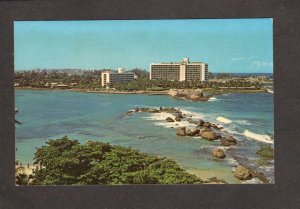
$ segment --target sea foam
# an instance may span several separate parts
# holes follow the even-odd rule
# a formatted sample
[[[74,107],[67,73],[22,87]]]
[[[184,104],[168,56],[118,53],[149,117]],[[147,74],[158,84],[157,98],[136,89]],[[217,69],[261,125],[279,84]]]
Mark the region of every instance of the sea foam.
[[[270,143],[273,144],[274,142],[270,136],[268,135],[264,135],[251,132],[249,130],[245,130],[243,133],[244,136],[248,138],[252,139],[266,143]]]
[[[229,124],[233,122],[231,120],[221,116],[218,116],[216,119],[216,120],[225,124]]]
[[[214,101],[218,100],[216,97],[212,97],[207,100],[209,101]]]

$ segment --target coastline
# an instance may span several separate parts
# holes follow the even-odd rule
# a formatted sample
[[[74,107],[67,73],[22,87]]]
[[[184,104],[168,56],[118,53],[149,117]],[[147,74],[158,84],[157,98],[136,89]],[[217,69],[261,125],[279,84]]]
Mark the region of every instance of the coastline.
[[[147,119],[157,120],[153,122],[155,123],[153,124],[163,126],[169,126],[171,129],[171,125],[174,128],[178,126],[193,126],[193,124],[188,122],[184,120],[180,122],[173,123],[169,123],[165,121],[167,117],[173,117],[173,115],[172,114],[164,113],[156,114],[158,113],[152,113],[154,114],[146,115],[142,115],[143,118]],[[221,178],[219,171],[220,171],[219,166],[210,168],[194,167],[192,164],[184,168],[187,171],[192,170],[196,170],[197,176],[198,176],[204,180],[204,179],[213,178],[211,177]],[[197,117],[202,118],[204,117],[200,114],[202,113],[195,112],[196,115],[193,115],[192,114],[194,113],[192,109],[188,109],[188,111],[184,109],[183,110],[183,114],[191,114],[192,116],[192,118],[196,119]],[[203,149],[199,145],[199,149],[200,149],[204,152],[208,152],[212,148],[208,146],[206,148],[204,145]],[[227,174],[226,175],[233,174],[231,170],[229,169],[225,169]],[[211,122],[215,122],[216,121],[211,121],[211,119],[207,119]],[[177,126],[176,123],[180,123]],[[230,165],[227,167],[230,168]],[[195,171],[191,171],[189,172],[193,172]],[[119,98],[117,97],[116,97],[114,98]],[[205,105],[204,102],[203,105]]]
[[[126,91],[106,90],[93,90],[89,89],[69,88],[47,88],[27,87],[14,87],[15,89],[22,90],[39,90],[48,91],[46,90],[53,91],[57,90],[62,91],[69,91],[87,93],[91,93],[112,94],[139,94],[160,95],[166,95],[171,96],[168,94],[169,90],[155,91],[144,90],[132,91]],[[268,93],[267,89],[232,89],[234,88],[229,89],[225,89],[217,90],[209,88],[205,88],[207,89],[203,89],[204,93],[207,94],[212,97],[212,96],[230,93]]]

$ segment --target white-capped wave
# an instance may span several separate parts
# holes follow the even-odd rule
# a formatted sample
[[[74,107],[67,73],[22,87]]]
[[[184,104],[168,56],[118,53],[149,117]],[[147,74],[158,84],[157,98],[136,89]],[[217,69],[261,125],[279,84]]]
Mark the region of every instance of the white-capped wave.
[[[238,161],[231,157],[228,157],[227,160],[228,164],[233,167],[234,165],[235,167],[238,166]]]
[[[241,183],[243,184],[262,184],[263,183],[260,179],[256,178],[252,178],[254,179],[244,181],[244,182]]]
[[[232,120],[229,119],[221,116],[218,116],[216,119],[216,120],[225,124],[229,124],[232,123]]]
[[[264,135],[251,132],[249,130],[245,130],[243,133],[245,137],[259,141],[266,143],[269,143],[273,144],[274,142],[271,137],[272,136],[266,135]]]
[[[214,101],[218,100],[216,97],[212,97],[207,100],[209,101]]]
[[[246,120],[236,120],[235,122],[242,125],[252,125],[251,122],[250,122]]]

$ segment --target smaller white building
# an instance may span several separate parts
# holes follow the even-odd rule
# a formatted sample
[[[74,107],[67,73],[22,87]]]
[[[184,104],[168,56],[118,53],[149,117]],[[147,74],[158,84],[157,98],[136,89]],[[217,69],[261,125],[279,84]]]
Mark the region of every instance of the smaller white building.
[[[134,80],[134,73],[126,73],[125,69],[123,68],[119,68],[118,71],[118,73],[115,73],[110,71],[106,71],[101,73],[101,86],[109,86],[109,84],[125,82],[129,82]]]

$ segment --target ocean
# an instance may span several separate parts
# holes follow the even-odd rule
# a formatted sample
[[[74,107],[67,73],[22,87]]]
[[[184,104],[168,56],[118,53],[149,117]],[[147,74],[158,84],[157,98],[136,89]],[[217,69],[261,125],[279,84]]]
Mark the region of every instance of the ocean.
[[[207,102],[195,102],[176,99],[168,96],[158,95],[141,95],[85,93],[60,90],[15,90],[15,97],[16,107],[19,111],[15,118],[23,124],[16,126],[16,158],[23,163],[32,163],[36,147],[41,147],[49,139],[55,139],[67,135],[72,139],[77,139],[82,142],[89,140],[95,140],[123,146],[136,148],[142,152],[173,159],[185,169],[192,171],[208,172],[215,171],[216,177],[223,178],[230,183],[242,183],[233,176],[232,171],[238,163],[246,164],[265,174],[271,182],[274,182],[274,162],[268,166],[259,166],[255,164],[259,158],[256,153],[260,146],[267,143],[259,141],[261,136],[268,134],[274,134],[274,115],[273,94],[267,93],[234,93],[215,96]],[[128,117],[124,113],[136,107],[174,107],[190,113],[195,117],[219,124],[224,127],[224,132],[235,137],[239,141],[238,145],[226,150],[227,157],[223,160],[216,159],[212,156],[211,152],[214,147],[221,147],[218,141],[212,142],[199,138],[176,136],[175,131],[161,116],[149,113],[136,113]],[[226,125],[216,119],[220,116],[230,119],[232,123]],[[245,137],[245,130],[257,135],[255,140]]]

